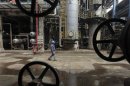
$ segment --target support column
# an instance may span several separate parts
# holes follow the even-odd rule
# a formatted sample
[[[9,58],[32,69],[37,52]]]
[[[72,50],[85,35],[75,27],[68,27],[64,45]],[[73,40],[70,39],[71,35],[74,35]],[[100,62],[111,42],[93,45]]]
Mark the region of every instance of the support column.
[[[78,44],[78,37],[79,39],[78,30],[78,19],[79,7],[78,0],[67,0],[67,9],[66,7],[67,13],[67,27],[66,38],[64,39],[64,43],[63,44],[64,48],[69,49],[73,49],[77,48]]]
[[[2,16],[0,16],[0,51],[4,50],[3,45],[2,32]]]
[[[92,43],[94,33],[100,23],[106,20],[107,19],[103,18],[99,17],[100,18],[93,18],[88,20],[89,22],[88,27],[89,25],[89,33],[88,46],[89,49],[93,49],[93,41]],[[100,40],[101,33],[99,31],[97,35],[97,40]],[[100,46],[99,47],[100,49]]]
[[[43,17],[39,17],[39,30],[38,39],[38,43],[43,43],[43,46],[42,51],[44,51],[44,18]]]
[[[89,49],[93,49],[93,45],[92,38],[93,40],[93,35],[95,31],[98,26],[98,23],[96,21],[90,24],[89,25],[89,33],[88,46]],[[100,38],[100,34],[98,34],[99,39]]]
[[[78,39],[79,35],[78,37],[78,13],[79,11],[78,0],[68,0],[67,5],[67,37],[73,39]],[[70,36],[70,33],[73,33],[73,36]]]

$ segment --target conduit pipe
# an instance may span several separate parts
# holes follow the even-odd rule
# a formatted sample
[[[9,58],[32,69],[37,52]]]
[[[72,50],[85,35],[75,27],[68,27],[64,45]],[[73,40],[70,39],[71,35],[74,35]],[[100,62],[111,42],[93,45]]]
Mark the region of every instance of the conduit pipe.
[[[130,0],[129,1],[129,11],[128,9],[129,13],[128,16],[130,19]]]
[[[36,16],[36,50],[38,47],[38,27],[39,29],[38,24],[38,16]],[[38,13],[38,0],[36,0],[36,13]]]
[[[116,10],[117,0],[113,0],[113,10],[112,17],[115,18],[116,16]]]

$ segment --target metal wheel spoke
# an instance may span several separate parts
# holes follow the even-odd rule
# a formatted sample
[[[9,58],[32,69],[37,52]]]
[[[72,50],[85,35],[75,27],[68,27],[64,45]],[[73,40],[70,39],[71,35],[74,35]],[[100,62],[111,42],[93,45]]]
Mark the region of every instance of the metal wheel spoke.
[[[50,65],[44,62],[38,61],[34,61],[32,62],[31,62],[27,64],[20,70],[18,78],[18,86],[24,86],[25,84],[24,83],[28,84],[29,85],[33,85],[36,86],[34,85],[39,86],[59,86],[59,82],[60,83],[58,75],[55,69]],[[51,75],[49,77],[49,81],[52,79],[56,79],[52,81],[54,82],[46,82],[46,76],[45,78],[45,82],[44,79],[41,78],[44,78],[45,74],[48,76],[48,71],[50,73],[51,71]],[[33,73],[38,71],[33,71],[32,73],[32,67],[37,70],[38,67],[38,70],[41,70],[41,73],[37,78],[36,75],[33,74],[37,74],[40,72],[36,73]],[[31,77],[32,79],[33,80],[26,83],[24,75],[25,76],[26,75],[30,77],[29,78]],[[28,74],[23,73],[26,71]],[[42,66],[42,71],[41,69]]]
[[[113,19],[109,19],[102,22],[96,29],[93,35],[93,47],[98,56],[104,60],[112,62],[122,61],[121,60],[125,59],[125,56],[116,55],[117,57],[118,58],[113,58],[115,57],[114,53],[115,55],[116,46],[122,47],[121,46],[120,41],[120,37],[117,36],[120,35],[120,30],[119,32],[114,30],[119,28],[118,25],[119,26],[124,25],[124,27],[126,23],[127,22],[121,19],[111,18]],[[108,52],[106,56],[106,53],[102,53],[102,50],[106,50],[108,45],[111,44],[112,44],[111,48],[108,55]],[[98,36],[102,37],[101,39],[97,39],[97,37],[99,38]],[[120,29],[124,29],[122,28],[120,28]]]
[[[33,81],[34,78],[35,80],[35,78],[30,69],[31,68],[27,68],[27,70]]]
[[[45,75],[49,68],[47,66],[43,71],[39,77],[39,79],[42,79],[44,75]]]
[[[111,34],[115,34],[115,33],[112,27],[109,23],[107,23],[108,27],[109,31],[110,29]]]
[[[28,7],[25,7],[20,0],[16,0],[16,4],[21,11],[29,16],[36,17],[41,17],[45,16],[49,14],[55,9],[57,5],[59,0],[43,0],[43,2],[45,2],[50,6],[48,8],[42,11],[38,12],[36,12],[37,5],[36,7],[37,1],[35,0],[31,0],[31,3],[29,7],[28,8],[27,10],[26,8]],[[28,9],[29,9],[30,9],[29,11]],[[44,6],[43,5],[43,7],[44,7]]]
[[[110,52],[109,57],[109,58],[113,58],[112,57],[115,51],[116,47],[116,45],[113,45],[113,46]]]
[[[35,10],[36,0],[31,0],[31,13],[34,13]]]
[[[49,0],[44,0],[52,6],[53,4],[54,3]]]
[[[112,40],[97,40],[96,43],[112,43],[114,41]]]
[[[43,86],[56,86],[56,84],[52,84],[46,83],[43,82],[43,84],[42,82]]]

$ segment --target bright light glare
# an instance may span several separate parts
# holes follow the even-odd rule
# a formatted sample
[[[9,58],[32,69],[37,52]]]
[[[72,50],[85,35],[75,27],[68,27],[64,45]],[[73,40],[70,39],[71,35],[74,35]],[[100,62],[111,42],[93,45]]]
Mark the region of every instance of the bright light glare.
[[[111,9],[112,11],[113,6],[113,4],[110,8],[106,9],[107,14]]]
[[[113,6],[113,4],[110,8],[106,9],[107,14],[111,9],[112,11]],[[124,0],[118,0],[118,4],[122,2]]]
[[[124,0],[118,0],[118,4],[122,2]]]

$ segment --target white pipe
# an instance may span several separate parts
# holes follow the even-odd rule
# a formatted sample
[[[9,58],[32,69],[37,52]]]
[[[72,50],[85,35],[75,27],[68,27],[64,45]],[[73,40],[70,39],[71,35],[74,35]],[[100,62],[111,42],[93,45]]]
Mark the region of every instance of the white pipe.
[[[87,12],[89,9],[89,4],[88,0],[86,0],[87,4]]]
[[[78,39],[78,17],[79,9],[79,5],[78,0],[68,0],[67,3],[67,37],[73,39]],[[73,36],[70,36],[71,35]]]
[[[62,26],[61,17],[59,17],[59,22],[60,20],[59,25],[59,46],[62,47],[61,41],[62,37],[62,33],[61,28]]]

